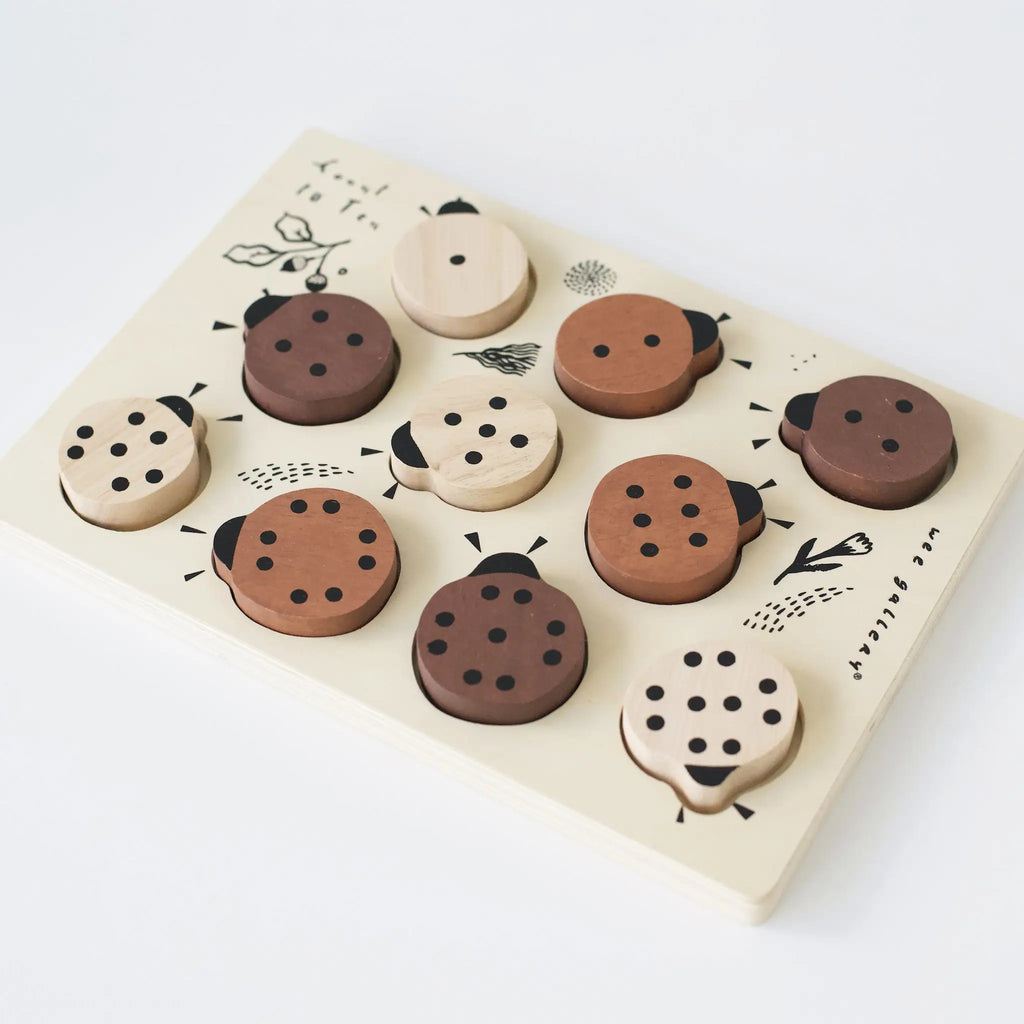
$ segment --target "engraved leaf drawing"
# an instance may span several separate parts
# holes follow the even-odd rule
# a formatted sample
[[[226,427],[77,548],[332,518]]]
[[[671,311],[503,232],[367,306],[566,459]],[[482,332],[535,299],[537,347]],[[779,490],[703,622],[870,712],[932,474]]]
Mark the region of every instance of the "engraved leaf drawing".
[[[246,264],[259,267],[269,265],[282,254],[266,245],[260,244],[252,245],[236,244],[224,254],[225,258],[239,264]]]
[[[312,232],[310,226],[306,220],[300,216],[284,213],[274,225],[279,234],[288,242],[307,242],[312,240]]]

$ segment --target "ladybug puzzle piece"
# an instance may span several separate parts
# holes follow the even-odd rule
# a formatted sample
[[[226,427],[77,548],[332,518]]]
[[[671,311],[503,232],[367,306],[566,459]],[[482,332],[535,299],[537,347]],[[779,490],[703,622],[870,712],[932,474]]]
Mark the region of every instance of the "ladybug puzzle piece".
[[[214,570],[229,586],[239,608],[255,622],[282,633],[310,637],[343,634],[364,626],[384,607],[394,589],[400,569],[396,542],[385,520],[373,505],[352,493],[330,488],[312,488],[283,494],[268,501],[249,514],[226,521],[216,532],[213,547]]]
[[[281,420],[302,425],[326,424],[349,420],[364,414],[381,400],[392,385],[396,371],[396,348],[388,322],[371,306],[353,297],[322,292],[289,296],[264,295],[245,310],[244,380],[250,396],[263,411]]]
[[[469,376],[449,380],[432,389],[414,409],[412,419],[395,431],[391,443],[391,469],[398,482],[409,488],[432,491],[447,503],[470,510],[486,511],[509,507],[523,501],[539,491],[553,474],[558,454],[558,429],[554,411],[544,402],[516,384]]]
[[[911,506],[927,498],[944,478],[954,457],[954,438],[950,417],[944,406],[924,389],[895,379],[876,376],[857,376],[834,382],[817,393],[796,395],[787,405],[780,432],[785,445],[801,455],[808,473],[819,485],[844,500],[879,509],[895,509]]]
[[[477,338],[496,333],[516,320],[526,306],[529,289],[529,263],[525,247],[513,231],[504,224],[478,213],[472,205],[460,199],[443,205],[436,215],[416,226],[399,241],[393,255],[392,286],[399,303],[412,320],[434,334],[457,339]]]
[[[623,702],[622,733],[631,758],[648,774],[670,785],[683,805],[701,813],[717,813],[730,805],[741,793],[765,781],[784,764],[793,744],[799,711],[797,688],[788,670],[775,658],[750,644],[715,646],[706,644],[676,651],[661,658],[630,685]]]
[[[750,484],[728,480],[706,463],[679,455],[656,455],[633,460],[614,468],[597,485],[589,506],[586,529],[587,548],[595,570],[611,587],[628,597],[660,604],[691,602],[708,596],[728,581],[738,561],[740,549],[761,532],[765,520],[760,493]]]
[[[67,499],[79,516],[97,526],[120,531],[146,529],[182,510],[197,494],[200,484],[201,450],[207,426],[188,401],[175,395],[156,399],[138,397],[112,400],[93,405],[78,415],[61,438],[59,458],[60,480]]]
[[[663,299],[641,294],[621,294],[598,298],[577,309],[563,323],[557,334],[554,365],[556,378],[563,391],[576,404],[592,412],[619,418],[633,418],[657,415],[679,406],[689,395],[697,380],[717,367],[722,351],[717,321],[707,314],[683,309]]]
[[[566,702],[583,678],[587,659],[587,638],[580,614],[570,597],[542,580],[532,560],[522,554],[502,553],[486,557],[468,577],[443,586],[425,606],[415,634],[414,651],[416,673],[431,702],[450,715],[473,722],[491,724],[521,724],[539,719]]]

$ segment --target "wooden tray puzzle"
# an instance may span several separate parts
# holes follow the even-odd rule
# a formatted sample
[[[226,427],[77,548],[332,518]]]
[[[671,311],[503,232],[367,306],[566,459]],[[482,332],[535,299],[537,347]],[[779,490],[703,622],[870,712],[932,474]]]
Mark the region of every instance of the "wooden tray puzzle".
[[[1024,422],[707,289],[399,162],[320,132],[308,132],[294,144],[0,462],[0,521],[9,542],[196,642],[213,648],[538,817],[738,918],[757,922],[769,914],[841,782],[870,736],[1014,476],[1024,449]],[[624,750],[619,717],[629,681],[659,655],[710,636],[753,639],[788,666],[800,688],[802,737],[788,768],[720,814],[682,814],[672,789],[639,770]],[[410,649],[420,611],[441,585],[464,576],[488,553],[529,551],[544,579],[576,600],[589,636],[589,664],[581,686],[565,704],[539,721],[513,726],[477,725],[443,714],[424,697],[411,668]],[[340,487],[368,499],[386,516],[401,551],[401,575],[391,600],[367,626],[340,637],[304,638],[275,633],[243,616],[211,566],[211,542],[218,525],[285,491],[310,486]],[[628,460],[667,451],[708,461],[727,477],[758,485],[768,521],[727,586],[695,604],[653,605],[623,597],[599,579],[587,556],[583,527],[590,495],[606,472]],[[928,500],[909,508],[885,512],[841,501],[817,486],[778,437],[780,419],[790,397],[858,373],[892,376],[926,387],[951,413],[959,457],[954,473]],[[397,486],[389,468],[389,438],[432,384],[467,373],[505,382],[516,378],[556,410],[564,450],[553,478],[535,497],[508,509],[475,513],[446,505],[434,495]],[[380,404],[357,420],[325,426],[298,426],[270,418],[252,403],[242,386],[242,313],[264,291],[288,295],[322,283],[331,291],[355,295],[380,310],[391,326],[402,357],[395,384]],[[586,412],[563,395],[552,373],[553,342],[561,322],[585,301],[612,292],[651,294],[722,319],[723,361],[679,408],[645,419],[613,419]],[[118,533],[86,524],[64,502],[56,457],[62,433],[79,410],[110,397],[185,394],[209,426],[202,491],[184,511],[149,529]],[[473,342],[430,335],[406,316],[391,290],[391,254],[400,236],[457,196],[511,227],[526,246],[536,282],[526,313],[500,333]]]

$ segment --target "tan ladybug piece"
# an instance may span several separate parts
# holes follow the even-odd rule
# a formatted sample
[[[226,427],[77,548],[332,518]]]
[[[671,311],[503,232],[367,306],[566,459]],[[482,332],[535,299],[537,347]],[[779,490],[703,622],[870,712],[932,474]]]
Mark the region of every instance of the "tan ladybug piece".
[[[202,445],[207,426],[188,401],[180,396],[168,396],[157,399],[136,397],[103,401],[80,412],[66,429],[59,446],[60,481],[70,506],[86,521],[108,529],[126,531],[148,528],[181,511],[196,495],[200,486]]]
[[[479,213],[472,205],[460,199],[442,205],[437,216],[428,218],[408,232],[397,244],[393,255],[392,286],[399,303],[412,320],[434,334],[456,339],[478,338],[498,332],[516,320],[526,306],[529,290],[529,263],[524,245],[507,225]]]
[[[625,696],[622,715],[622,734],[630,754],[643,771],[671,786],[684,806],[701,813],[715,813],[729,806],[741,793],[762,783],[784,764],[794,743],[800,704],[794,679],[784,665],[768,653],[747,642],[714,644],[703,641],[663,656],[632,682]]]

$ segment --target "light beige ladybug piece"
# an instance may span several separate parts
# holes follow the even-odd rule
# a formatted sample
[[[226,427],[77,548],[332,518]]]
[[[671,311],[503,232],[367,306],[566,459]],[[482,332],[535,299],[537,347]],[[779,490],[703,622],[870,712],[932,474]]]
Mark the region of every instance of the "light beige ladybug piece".
[[[544,401],[514,383],[469,376],[447,380],[429,392],[413,410],[412,418],[393,433],[391,467],[396,480],[408,488],[432,491],[450,505],[476,511],[487,511],[510,507],[531,497],[545,485],[555,469],[558,451],[558,428],[554,412]]]
[[[148,528],[179,512],[193,500],[200,486],[201,448],[206,432],[205,422],[186,399],[176,395],[157,399],[136,397],[105,401],[83,410],[68,426],[60,442],[59,457],[60,480],[68,502],[84,520],[111,530],[128,531]]]
[[[630,686],[623,704],[622,731],[629,754],[644,771],[670,785],[684,806],[701,813],[716,813],[728,807],[741,793],[764,782],[784,764],[793,744],[800,704],[794,679],[781,662],[749,643],[701,643],[663,656]]]
[[[399,303],[412,320],[434,334],[456,339],[478,338],[498,332],[518,318],[527,303],[529,288],[529,264],[526,250],[517,235],[507,225],[479,213],[472,205],[460,199],[444,204],[436,215],[415,226],[398,242],[393,255],[392,286]]]

